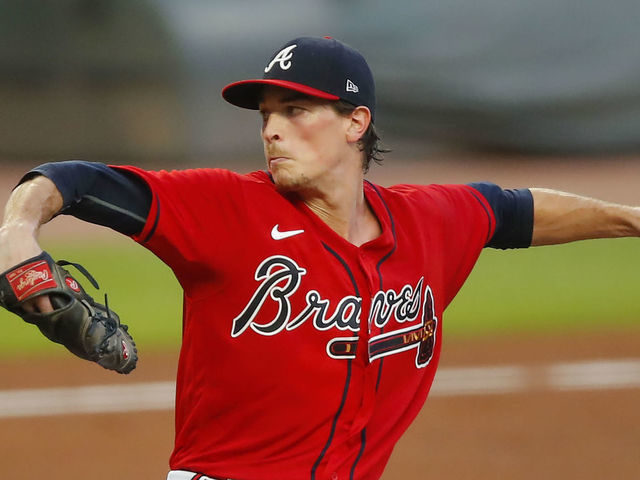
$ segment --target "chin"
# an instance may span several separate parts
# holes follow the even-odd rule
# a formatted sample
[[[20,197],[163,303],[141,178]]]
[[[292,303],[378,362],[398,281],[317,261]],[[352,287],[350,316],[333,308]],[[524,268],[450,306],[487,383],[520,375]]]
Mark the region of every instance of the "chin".
[[[274,175],[274,182],[277,190],[282,193],[290,192],[294,192],[298,190],[300,190],[299,189],[296,183],[289,182],[283,181],[278,181],[278,180]]]
[[[304,189],[308,183],[308,179],[302,175],[292,175],[288,172],[277,169],[271,172],[274,183],[278,191],[283,192],[295,192]]]

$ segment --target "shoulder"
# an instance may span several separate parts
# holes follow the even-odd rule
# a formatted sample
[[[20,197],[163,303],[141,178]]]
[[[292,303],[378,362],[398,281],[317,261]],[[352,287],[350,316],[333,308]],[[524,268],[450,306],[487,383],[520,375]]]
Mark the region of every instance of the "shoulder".
[[[219,168],[200,168],[177,170],[147,170],[133,166],[115,166],[112,167],[135,175],[143,179],[153,190],[158,189],[200,189],[221,188],[246,185],[263,185],[268,187],[273,185],[267,172],[257,171],[245,174],[238,173],[230,170]]]
[[[400,184],[387,187],[383,187],[371,184],[374,189],[386,200],[390,201],[405,202],[416,202],[423,204],[436,206],[442,204],[472,201],[481,201],[482,196],[478,190],[469,185],[439,184],[420,185],[410,184]]]

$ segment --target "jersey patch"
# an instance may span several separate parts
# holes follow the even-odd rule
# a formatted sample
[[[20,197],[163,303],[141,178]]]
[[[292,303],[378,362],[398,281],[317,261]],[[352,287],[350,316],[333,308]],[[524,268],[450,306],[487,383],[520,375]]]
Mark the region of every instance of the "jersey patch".
[[[436,339],[437,325],[438,320],[434,313],[433,295],[431,289],[427,286],[425,297],[422,321],[420,325],[406,328],[382,334],[371,338],[368,347],[370,361],[390,355],[416,348],[418,350],[415,363],[417,368],[422,368],[429,364],[433,356],[434,348]]]

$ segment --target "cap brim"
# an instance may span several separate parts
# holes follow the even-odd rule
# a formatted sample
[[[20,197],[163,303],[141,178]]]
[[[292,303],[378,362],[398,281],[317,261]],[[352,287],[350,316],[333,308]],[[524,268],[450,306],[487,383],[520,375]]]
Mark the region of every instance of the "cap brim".
[[[262,91],[265,85],[270,85],[282,87],[303,93],[307,95],[329,100],[340,100],[338,96],[297,83],[288,81],[273,79],[254,79],[232,83],[223,88],[222,93],[223,98],[228,102],[239,107],[256,110],[258,110],[260,102],[262,98]]]

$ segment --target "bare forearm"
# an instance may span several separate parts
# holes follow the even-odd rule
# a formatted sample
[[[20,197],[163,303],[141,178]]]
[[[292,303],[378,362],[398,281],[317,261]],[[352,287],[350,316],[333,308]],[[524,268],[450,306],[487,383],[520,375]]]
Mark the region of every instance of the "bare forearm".
[[[532,188],[531,192],[534,200],[534,223],[532,245],[549,245],[587,239],[640,236],[640,208],[610,203],[595,199],[547,189]]]
[[[18,186],[12,193],[6,206],[2,226],[14,228],[18,226],[36,231],[40,226],[50,220],[62,207],[62,196],[52,181],[42,176],[38,176]]]
[[[50,220],[62,207],[62,198],[54,183],[45,177],[39,176],[20,185],[13,191],[5,208],[4,217],[0,230],[0,271],[3,271],[22,260],[38,254],[41,250],[37,243],[37,237],[41,225]]]

